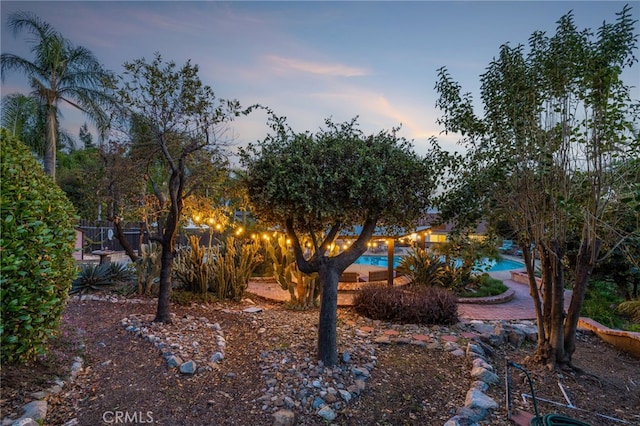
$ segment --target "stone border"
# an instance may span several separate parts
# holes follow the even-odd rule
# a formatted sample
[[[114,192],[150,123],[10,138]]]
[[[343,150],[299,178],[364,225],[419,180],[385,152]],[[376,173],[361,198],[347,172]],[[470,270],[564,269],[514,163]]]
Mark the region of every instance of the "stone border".
[[[515,296],[515,290],[509,288],[508,290],[503,293],[499,295],[494,296],[471,298],[457,298],[458,303],[467,304],[500,304],[508,302],[512,300]]]
[[[84,361],[82,357],[76,356],[73,361],[69,376],[65,380],[59,379],[53,380],[55,384],[44,390],[34,392],[29,395],[35,400],[25,404],[22,408],[24,414],[19,418],[15,420],[8,418],[3,418],[1,424],[15,426],[38,426],[41,424],[45,424],[48,407],[47,397],[54,395],[60,394],[66,384],[70,384],[76,379],[79,372],[83,369]],[[77,425],[77,419],[72,419],[63,425],[68,426]]]
[[[194,317],[186,318],[187,321],[191,321],[203,327],[212,331],[217,345],[217,350],[214,350],[208,358],[208,366],[198,366],[195,361],[191,359],[184,361],[179,357],[174,346],[179,347],[177,343],[172,344],[167,341],[165,336],[156,336],[153,331],[162,333],[162,330],[154,329],[152,325],[149,325],[146,319],[147,315],[142,315],[132,314],[127,317],[123,318],[119,323],[125,330],[146,341],[150,342],[158,350],[165,360],[168,368],[178,368],[181,373],[191,375],[204,370],[211,370],[214,364],[221,362],[225,358],[226,340],[221,327],[219,323],[211,323],[206,317],[196,318]],[[178,321],[174,314],[172,314],[172,321]]]
[[[611,329],[589,318],[584,317],[580,317],[578,323],[578,327],[592,331],[602,340],[623,351],[628,353],[633,356],[640,359],[640,333],[636,332],[631,332]]]
[[[626,352],[635,357],[640,359],[640,333],[611,329],[603,325],[592,319],[585,317],[580,317],[578,323],[578,327],[592,331],[602,340],[621,350]],[[520,271],[511,271],[511,280],[521,284],[528,285],[529,281],[527,273]],[[536,282],[540,283],[541,279],[536,277]]]

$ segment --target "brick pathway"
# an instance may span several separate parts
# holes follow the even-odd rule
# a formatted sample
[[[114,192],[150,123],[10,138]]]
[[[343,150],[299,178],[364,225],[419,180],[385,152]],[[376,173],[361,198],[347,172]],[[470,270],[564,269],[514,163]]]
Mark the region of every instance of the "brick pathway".
[[[509,302],[498,304],[458,304],[459,317],[470,320],[497,320],[501,319],[508,320],[530,320],[535,319],[535,312],[532,299],[529,295],[529,286],[511,281],[508,273],[503,272],[501,273],[491,273],[495,278],[502,279],[504,284],[515,291],[514,297]],[[253,293],[264,298],[277,301],[285,301],[289,300],[289,293],[281,288],[277,283],[254,280],[250,280],[247,292]],[[353,294],[343,293],[338,294],[338,306],[352,306],[353,302]],[[568,308],[572,292],[568,291],[565,294],[565,307]]]

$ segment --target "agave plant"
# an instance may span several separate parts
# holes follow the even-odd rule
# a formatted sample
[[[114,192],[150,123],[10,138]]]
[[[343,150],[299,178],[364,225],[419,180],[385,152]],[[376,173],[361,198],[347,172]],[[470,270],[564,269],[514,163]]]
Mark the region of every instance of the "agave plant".
[[[111,289],[115,284],[128,281],[132,279],[132,272],[126,264],[115,262],[105,264],[86,264],[82,265],[77,278],[72,283],[70,294],[81,293],[86,293],[92,291]]]
[[[111,268],[110,264],[84,264],[81,268],[78,276],[72,283],[70,294],[85,293],[95,290],[104,290],[111,287],[115,282],[111,273]]]

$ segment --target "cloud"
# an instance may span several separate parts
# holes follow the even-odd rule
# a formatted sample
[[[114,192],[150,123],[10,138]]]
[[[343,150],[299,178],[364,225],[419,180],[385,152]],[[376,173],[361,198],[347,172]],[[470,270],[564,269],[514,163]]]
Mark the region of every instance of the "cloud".
[[[300,71],[305,73],[328,76],[351,77],[358,77],[365,76],[369,73],[363,68],[352,67],[342,64],[313,62],[273,55],[268,55],[263,57],[271,66],[284,71]]]

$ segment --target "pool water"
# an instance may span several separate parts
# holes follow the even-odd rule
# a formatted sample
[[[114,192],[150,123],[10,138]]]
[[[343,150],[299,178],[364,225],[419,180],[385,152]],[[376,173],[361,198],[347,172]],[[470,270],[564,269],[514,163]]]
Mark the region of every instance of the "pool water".
[[[488,262],[493,265],[488,271],[489,272],[503,271],[524,268],[524,263],[502,258],[495,262]],[[356,260],[353,264],[377,266],[387,268],[388,266],[387,256],[363,255]],[[394,256],[394,269],[398,266],[402,260],[402,256]]]

